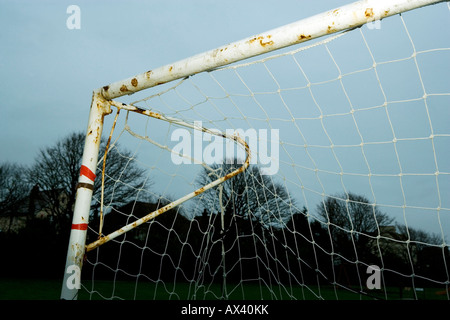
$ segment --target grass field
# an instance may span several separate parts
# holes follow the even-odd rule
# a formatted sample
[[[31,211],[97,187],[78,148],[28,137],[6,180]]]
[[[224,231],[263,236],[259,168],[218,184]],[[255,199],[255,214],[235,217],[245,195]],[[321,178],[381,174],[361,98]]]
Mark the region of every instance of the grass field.
[[[203,286],[196,287],[187,283],[179,283],[175,285],[171,283],[140,283],[136,287],[134,282],[118,281],[114,283],[105,281],[96,281],[93,293],[87,291],[92,289],[92,283],[85,281],[79,295],[79,300],[115,299],[162,300],[215,300],[220,299],[223,288],[218,284],[213,284],[207,288]],[[243,285],[227,285],[228,300],[290,300],[292,296],[299,300],[317,300],[319,295],[323,300],[371,300],[377,297],[385,300],[385,292],[374,290],[369,292],[371,296],[360,295],[344,289],[335,289],[330,286],[324,286],[319,289],[315,287],[308,288],[304,286],[298,286],[294,288],[284,289],[275,285],[270,289],[254,284],[247,284]],[[0,278],[0,300],[59,300],[62,282],[58,280],[30,279],[14,279]],[[424,288],[422,292],[418,290],[417,295],[420,300],[446,300],[447,296],[442,289],[434,288]],[[414,298],[412,290],[402,290],[401,296],[399,288],[389,288],[387,294],[388,300],[409,300]]]

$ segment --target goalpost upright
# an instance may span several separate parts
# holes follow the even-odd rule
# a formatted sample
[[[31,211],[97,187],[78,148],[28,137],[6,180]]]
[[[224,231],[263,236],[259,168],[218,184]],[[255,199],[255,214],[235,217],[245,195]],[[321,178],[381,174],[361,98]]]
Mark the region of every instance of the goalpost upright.
[[[86,248],[86,237],[98,160],[99,149],[103,126],[103,118],[111,112],[112,99],[131,94],[148,88],[210,70],[252,57],[331,34],[359,27],[365,24],[417,8],[442,2],[444,0],[362,0],[262,33],[244,39],[189,58],[148,71],[121,81],[112,83],[94,91],[87,130],[74,211],[61,295],[61,299],[71,300],[77,298],[79,288],[81,271]]]
[[[77,299],[78,290],[80,289],[80,278],[82,265],[85,252],[85,245],[91,208],[91,204],[94,187],[94,181],[96,177],[97,163],[103,127],[103,117],[111,112],[110,106],[104,99],[98,89],[93,95],[87,130],[79,179],[73,216],[65,269],[61,294],[61,299],[72,300]]]

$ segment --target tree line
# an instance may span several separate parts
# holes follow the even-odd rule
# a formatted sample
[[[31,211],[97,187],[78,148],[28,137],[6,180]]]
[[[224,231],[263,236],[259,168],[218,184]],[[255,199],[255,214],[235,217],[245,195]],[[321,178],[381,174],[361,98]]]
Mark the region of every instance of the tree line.
[[[297,203],[285,187],[268,176],[262,175],[258,166],[252,165],[243,173],[198,196],[193,204],[194,218],[188,218],[183,207],[175,208],[112,242],[98,248],[97,254],[88,254],[84,268],[100,277],[113,276],[126,279],[130,275],[144,274],[155,280],[207,283],[237,282],[246,279],[268,283],[313,284],[330,284],[348,287],[362,287],[368,264],[383,267],[386,286],[434,285],[448,280],[450,261],[448,246],[442,246],[443,239],[422,231],[394,224],[393,219],[373,205],[365,196],[352,193],[328,196],[311,212]],[[39,152],[33,165],[27,167],[17,164],[5,163],[0,165],[0,216],[1,220],[0,245],[5,256],[0,267],[3,275],[62,277],[84,142],[84,133],[73,133]],[[153,188],[144,169],[129,161],[131,153],[117,145],[107,153],[104,202],[114,209],[105,216],[104,234],[111,232],[131,222],[129,214],[133,214],[132,219],[138,218],[167,204],[167,200],[145,198],[135,201],[138,190]],[[237,160],[202,168],[195,183],[202,186],[236,169]],[[99,201],[92,200],[92,226],[98,225]],[[96,178],[94,189],[94,199],[99,199],[101,179]],[[87,241],[93,241],[100,236],[90,229]],[[23,227],[14,228],[19,217]],[[45,212],[45,218],[36,216],[36,212]],[[100,155],[104,152],[106,143],[102,142]]]

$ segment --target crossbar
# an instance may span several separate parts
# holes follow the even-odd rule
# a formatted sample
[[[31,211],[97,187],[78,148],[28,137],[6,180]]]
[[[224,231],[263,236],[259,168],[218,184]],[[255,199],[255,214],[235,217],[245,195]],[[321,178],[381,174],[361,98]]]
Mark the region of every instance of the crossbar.
[[[215,49],[148,71],[127,79],[109,84],[100,89],[104,98],[108,100],[131,94],[149,88],[198,73],[221,67],[245,59],[331,34],[362,26],[367,23],[425,6],[447,1],[449,0],[362,0],[344,6],[303,19],[298,21]]]

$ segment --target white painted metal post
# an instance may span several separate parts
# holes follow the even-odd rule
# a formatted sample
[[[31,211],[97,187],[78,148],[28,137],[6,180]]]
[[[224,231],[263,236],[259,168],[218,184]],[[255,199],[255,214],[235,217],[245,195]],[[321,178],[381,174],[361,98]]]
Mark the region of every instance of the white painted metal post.
[[[90,113],[88,126],[78,184],[70,237],[67,254],[64,277],[61,294],[61,299],[70,300],[76,300],[80,287],[80,278],[85,250],[85,244],[90,212],[91,203],[94,186],[95,175],[103,125],[103,117],[111,112],[109,105],[103,98],[98,90],[94,92]]]
[[[102,88],[102,94],[107,100],[112,99],[175,80],[183,78],[194,74],[223,66],[245,59],[331,34],[361,26],[365,24],[417,8],[446,1],[447,0],[361,0],[326,12],[315,15],[281,27],[220,47],[168,65],[157,68],[124,80],[112,83]]]

